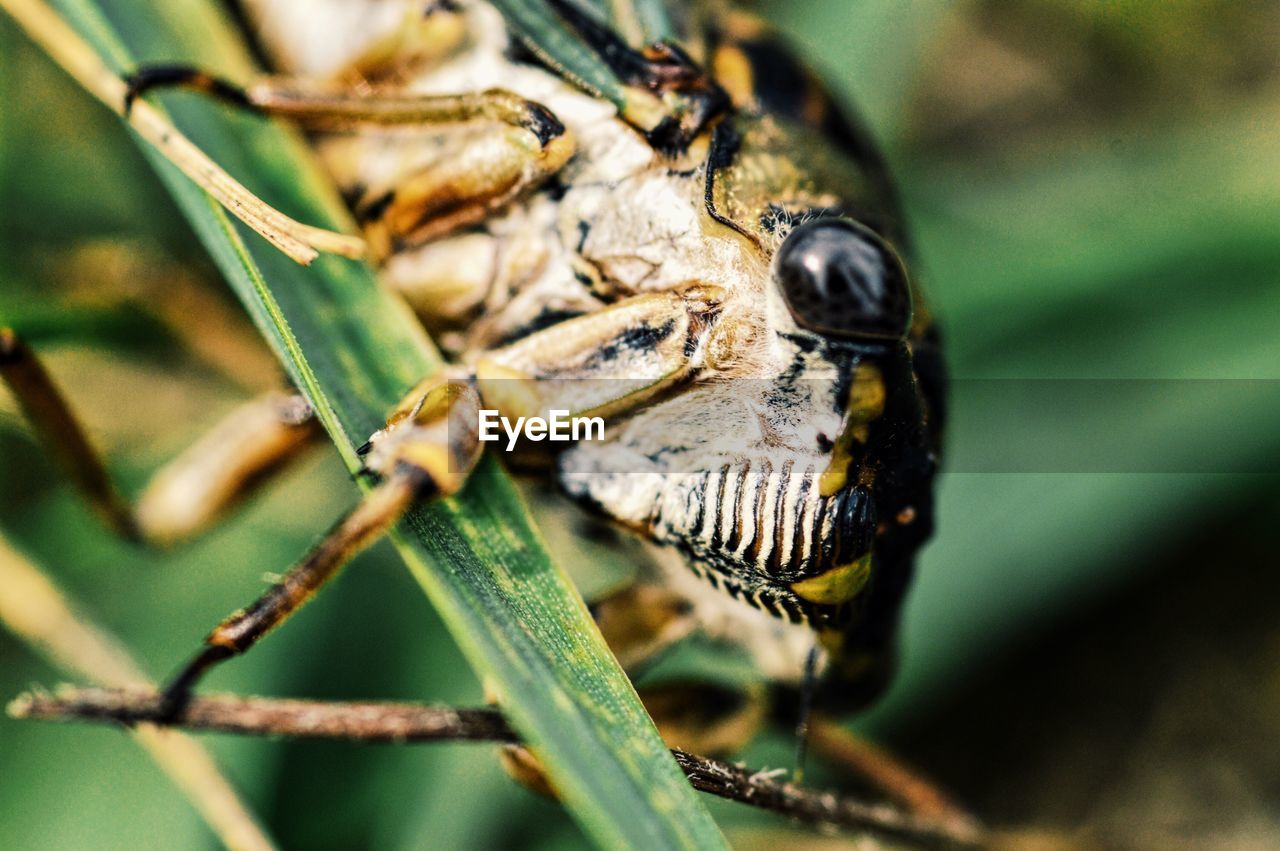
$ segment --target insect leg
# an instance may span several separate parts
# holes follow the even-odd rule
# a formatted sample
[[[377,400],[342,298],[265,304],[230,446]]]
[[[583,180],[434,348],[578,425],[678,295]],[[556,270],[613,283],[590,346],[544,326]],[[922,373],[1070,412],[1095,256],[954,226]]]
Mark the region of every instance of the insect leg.
[[[686,680],[644,687],[638,690],[641,699],[665,741],[671,746],[691,752],[721,757],[729,756],[739,751],[758,735],[768,719],[768,691],[760,685],[739,688],[706,681]]]
[[[972,831],[978,828],[978,820],[954,800],[932,780],[891,752],[865,738],[833,719],[816,713],[812,720],[810,734],[813,750],[829,760],[848,770],[917,817],[951,825],[957,828]]]
[[[302,397],[272,392],[242,405],[215,426],[210,433],[156,474],[134,511],[113,484],[103,462],[62,392],[34,353],[12,329],[0,328],[0,378],[10,389],[34,432],[93,508],[113,530],[133,540],[166,545],[196,534],[300,452],[319,431]]]
[[[667,743],[697,753],[722,755],[734,752],[752,738],[767,718],[767,696],[764,689],[739,689],[708,682],[685,680],[640,688],[640,696]],[[694,631],[698,625],[688,601],[668,588],[641,580],[591,605],[591,612],[611,649],[631,678],[637,678],[671,648]]]
[[[411,476],[395,477],[379,486],[349,514],[298,564],[254,602],[225,619],[206,637],[204,648],[165,686],[162,716],[175,717],[185,706],[195,685],[214,666],[246,651],[262,637],[304,604],[356,554],[390,528],[407,509],[416,495],[418,485]]]
[[[622,667],[633,675],[677,642],[688,635],[696,626],[689,603],[679,595],[660,585],[643,582],[635,582],[603,599],[593,602],[590,607],[594,619],[607,643]]]
[[[396,253],[382,268],[379,281],[405,298],[439,345],[445,343],[440,336],[452,329],[467,328],[469,319],[477,314],[495,283],[503,274],[503,264],[511,262],[500,249],[500,239],[484,232],[464,232],[450,235],[409,251]]]
[[[764,688],[740,690],[703,682],[688,681],[638,688],[637,692],[663,740],[669,747],[716,758],[726,758],[738,752],[759,733],[767,719],[767,703]],[[557,800],[558,795],[537,755],[521,744],[504,744],[499,752],[500,763],[510,777],[533,792]]]
[[[447,140],[430,163],[407,166],[404,174],[391,187],[367,189],[355,206],[377,256],[386,256],[393,248],[420,243],[478,221],[559,170],[574,152],[572,137],[556,116],[543,106],[502,89],[446,95],[360,94],[338,86],[279,76],[262,77],[243,88],[188,66],[145,66],[129,77],[129,101],[158,86],[190,89],[316,129],[339,130],[356,126],[439,127],[483,122],[499,125],[498,133]]]
[[[182,88],[204,93],[240,106],[251,108],[266,114],[283,117],[316,129],[343,129],[355,126],[415,126],[489,120],[527,129],[545,146],[566,131],[558,119],[542,105],[501,89],[464,94],[416,95],[353,92],[348,88],[294,77],[263,75],[243,88],[194,67],[178,65],[145,65],[127,79],[130,103],[155,88]]]
[[[682,292],[653,293],[630,297],[593,313],[559,323],[478,358],[476,365],[476,383],[485,401],[509,416],[542,416],[551,408],[565,408],[575,415],[589,413],[606,418],[634,410],[690,373],[696,341],[720,306],[714,289],[695,285]]]
[[[37,436],[105,523],[119,534],[133,540],[141,540],[141,535],[132,513],[112,482],[99,454],[92,445],[65,398],[36,355],[11,328],[0,328],[0,377],[9,388]]]
[[[806,656],[800,695],[800,702],[797,722],[795,726],[795,744],[794,775],[798,783],[803,777],[809,742],[809,730],[812,717],[812,710],[816,679],[816,668],[819,649],[815,646]]]
[[[148,241],[113,238],[76,246],[57,259],[51,271],[70,304],[96,311],[127,311],[141,313],[161,324],[190,354],[235,384],[254,394],[279,384],[280,366],[244,313],[228,300],[219,296],[204,276],[194,272],[187,264],[172,260]]]
[[[304,603],[356,553],[395,523],[415,500],[457,492],[480,456],[479,426],[480,398],[509,416],[518,411],[539,410],[547,403],[559,403],[576,413],[599,410],[620,411],[634,406],[688,371],[688,341],[716,306],[709,288],[691,287],[683,294],[669,293],[635,296],[600,312],[564,322],[481,358],[474,374],[460,380],[431,377],[412,390],[392,413],[387,423],[361,450],[369,470],[383,477],[383,482],[295,567],[253,604],[229,617],[206,638],[206,646],[166,688],[166,707],[172,714],[180,711],[196,682],[214,665],[245,651]],[[543,396],[543,378],[614,379],[610,381],[588,381],[588,390]]]
[[[508,345],[479,355],[473,371],[456,373],[452,380],[434,376],[411,390],[388,418],[387,424],[360,449],[369,470],[385,477],[392,475],[406,450],[416,456],[425,444],[420,435],[423,419],[440,407],[441,393],[459,394],[465,390],[473,398],[469,421],[451,416],[452,428],[435,441],[454,453],[430,465],[458,488],[472,462],[465,463],[463,437],[479,445],[480,402],[509,419],[545,415],[554,408],[571,417],[590,414],[604,418],[630,412],[689,373],[691,340],[700,333],[709,314],[719,309],[709,288],[694,286],[681,293],[646,294],[629,298],[596,312],[565,321]]]
[[[306,400],[301,395],[269,392],[238,406],[194,444],[162,468],[152,478],[135,507],[135,519],[146,541],[166,545],[195,536],[250,494],[254,486],[282,468],[315,442],[322,432]]]
[[[416,500],[453,494],[459,489],[481,454],[476,432],[478,399],[473,388],[464,383],[434,379],[416,401],[396,413],[383,438],[368,456],[384,479],[303,558],[254,602],[223,620],[205,639],[205,647],[166,685],[163,716],[172,717],[182,711],[195,685],[212,667],[247,650],[296,611],[357,554],[393,526]]]

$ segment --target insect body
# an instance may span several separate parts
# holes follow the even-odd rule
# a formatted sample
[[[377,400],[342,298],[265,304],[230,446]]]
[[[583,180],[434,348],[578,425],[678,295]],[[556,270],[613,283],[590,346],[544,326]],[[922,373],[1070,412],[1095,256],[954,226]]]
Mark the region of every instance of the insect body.
[[[738,16],[657,15],[655,2],[614,3],[612,21],[571,0],[353,3],[246,3],[266,54],[285,75],[239,89],[188,68],[146,68],[132,79],[133,96],[162,83],[196,87],[313,128],[317,147],[363,225],[387,284],[404,292],[453,358],[453,370],[414,389],[364,449],[367,468],[384,482],[325,541],[256,603],[228,619],[207,638],[208,647],[169,688],[176,707],[208,666],[246,649],[302,603],[362,545],[392,523],[412,500],[455,492],[478,457],[481,408],[514,418],[558,409],[607,419],[605,440],[576,443],[553,459],[562,491],[656,545],[650,583],[679,599],[672,616],[745,646],[772,681],[797,687],[811,670],[827,703],[852,706],[874,693],[889,668],[893,626],[916,552],[929,535],[940,420],[941,369],[936,337],[904,264],[906,242],[890,183],[866,135],[842,118],[806,71],[757,26]],[[653,650],[681,630],[661,620],[638,643]]]
[[[883,672],[892,624],[916,549],[929,533],[938,421],[936,345],[902,263],[903,236],[889,181],[865,136],[841,119],[804,70],[761,31],[736,17],[685,46],[723,79],[702,78],[692,62],[682,69],[695,94],[718,89],[725,102],[703,98],[697,125],[680,144],[654,144],[655,127],[592,96],[521,52],[501,16],[484,3],[462,10],[465,36],[452,53],[402,69],[391,91],[436,95],[500,87],[544,107],[576,149],[567,162],[544,150],[526,159],[525,170],[556,174],[516,201],[502,196],[462,231],[453,212],[388,216],[385,203],[363,203],[366,219],[391,250],[385,277],[412,295],[486,401],[510,408],[541,408],[570,381],[576,409],[612,415],[608,440],[580,444],[559,456],[559,480],[567,493],[668,548],[663,579],[690,601],[703,626],[747,644],[773,679],[797,684],[816,635],[828,698],[848,702],[863,697]],[[405,172],[437,170],[449,133],[440,133],[424,155],[420,132],[327,138],[320,143],[350,194],[384,199]],[[259,19],[270,49],[296,74],[325,75],[359,63],[366,48],[336,27],[325,45],[269,37],[293,29],[277,4]],[[369,465],[384,472],[397,462],[395,426],[375,438]],[[561,2],[567,21],[580,23],[589,15]],[[587,32],[611,50],[620,37]],[[443,28],[438,7],[420,26]],[[486,128],[460,125],[451,134],[480,134]],[[661,76],[656,59],[646,73]]]

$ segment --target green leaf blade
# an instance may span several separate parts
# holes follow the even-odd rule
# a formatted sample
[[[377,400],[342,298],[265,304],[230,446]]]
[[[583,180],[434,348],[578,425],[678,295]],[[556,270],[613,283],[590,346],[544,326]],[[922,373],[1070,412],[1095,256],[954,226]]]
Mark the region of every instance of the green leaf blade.
[[[503,14],[514,33],[540,58],[586,90],[610,101],[621,110],[626,104],[626,96],[623,83],[602,59],[570,30],[561,17],[543,0],[490,0]]]

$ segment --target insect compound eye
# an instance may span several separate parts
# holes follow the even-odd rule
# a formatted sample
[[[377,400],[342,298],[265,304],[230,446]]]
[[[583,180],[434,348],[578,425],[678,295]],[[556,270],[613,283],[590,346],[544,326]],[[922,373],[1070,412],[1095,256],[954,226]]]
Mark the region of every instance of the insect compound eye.
[[[901,260],[882,238],[868,228],[846,219],[831,218],[811,221],[797,226],[785,239],[775,258],[775,275],[792,315],[801,326],[828,337],[852,338],[900,339],[906,335],[911,319],[911,298],[906,271]]]

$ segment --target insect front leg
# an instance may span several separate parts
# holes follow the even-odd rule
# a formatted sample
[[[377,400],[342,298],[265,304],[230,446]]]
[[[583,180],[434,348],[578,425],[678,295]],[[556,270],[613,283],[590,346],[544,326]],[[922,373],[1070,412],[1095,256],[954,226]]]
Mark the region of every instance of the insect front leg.
[[[414,388],[389,416],[387,423],[360,450],[369,469],[384,476],[393,475],[405,452],[416,454],[425,450],[418,430],[421,419],[433,410],[433,400],[442,387],[465,386],[475,395],[475,415],[469,423],[458,422],[445,441],[460,458],[464,447],[452,443],[465,438],[479,443],[480,406],[511,420],[545,415],[552,409],[562,409],[567,416],[595,415],[605,418],[631,412],[689,373],[694,363],[690,356],[709,316],[719,308],[711,289],[694,285],[682,294],[669,292],[640,295],[534,333],[514,343],[479,355],[473,368],[455,370],[452,382],[444,377],[431,377]],[[442,472],[453,491],[463,483],[454,476],[471,468],[448,455],[453,466]]]
[[[129,539],[156,544],[171,544],[199,533],[305,448],[319,432],[306,401],[296,395],[268,393],[237,408],[190,449],[156,473],[135,510],[114,485],[102,459],[64,395],[36,354],[12,328],[0,328],[0,379],[9,388],[36,435],[92,507],[110,528]]]
[[[694,355],[719,310],[721,294],[715,287],[693,284],[676,293],[671,291],[633,296],[598,311],[565,321],[480,357],[475,364],[475,380],[484,400],[510,416],[542,416],[551,408],[564,408],[572,414],[593,414],[606,419],[636,410],[675,383],[688,376],[695,367]]]
[[[357,554],[391,528],[417,500],[452,495],[462,486],[481,453],[476,431],[479,403],[474,388],[464,382],[450,381],[441,376],[419,386],[367,452],[367,459],[383,479],[309,553],[252,603],[225,618],[205,637],[204,647],[165,687],[161,715],[171,719],[183,710],[196,684],[213,666],[245,652],[307,602]]]
[[[501,89],[447,95],[360,94],[329,84],[277,76],[263,77],[242,88],[200,70],[185,66],[146,66],[129,77],[130,102],[155,87],[176,87],[196,90],[266,114],[283,117],[307,127],[322,130],[343,130],[358,126],[405,127],[438,130],[476,124],[495,125],[483,133],[442,133],[426,148],[432,152],[424,163],[419,144],[415,153],[393,151],[382,155],[400,159],[378,183],[368,183],[355,162],[369,153],[358,140],[350,158],[342,144],[332,146],[328,158],[340,184],[361,188],[354,207],[375,255],[385,257],[397,248],[418,244],[479,221],[558,171],[575,151],[571,135],[557,117],[542,105]]]
[[[689,373],[690,340],[702,332],[704,319],[718,307],[707,288],[692,287],[682,295],[671,293],[636,296],[601,311],[562,323],[480,357],[474,371],[457,377],[439,376],[427,379],[412,390],[390,416],[386,425],[361,448],[368,469],[383,481],[305,557],[253,603],[222,621],[205,640],[206,647],[165,687],[165,715],[180,713],[196,683],[215,665],[245,651],[305,603],[357,553],[396,523],[414,501],[453,494],[462,486],[481,454],[479,431],[481,402],[509,417],[530,415],[560,405],[577,414],[592,412],[622,413],[644,403],[656,392]]]

